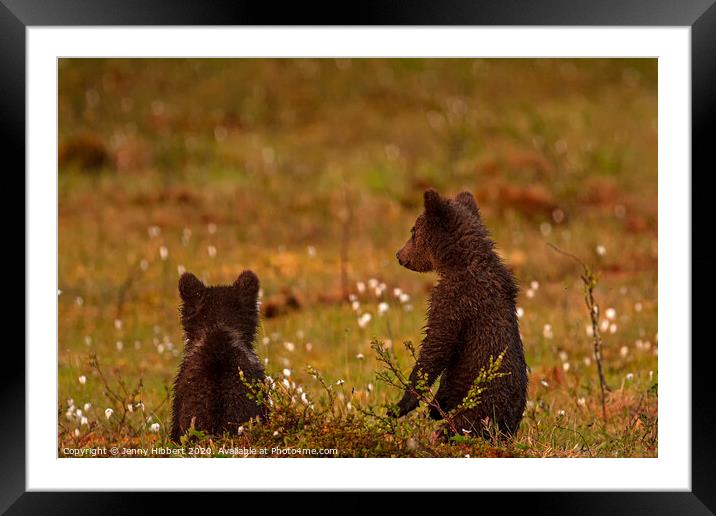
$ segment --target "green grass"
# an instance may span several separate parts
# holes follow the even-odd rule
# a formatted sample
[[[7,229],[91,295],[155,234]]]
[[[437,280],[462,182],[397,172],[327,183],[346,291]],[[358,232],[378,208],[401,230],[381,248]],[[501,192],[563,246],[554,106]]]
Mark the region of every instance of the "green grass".
[[[252,268],[261,278],[264,303],[279,302],[282,290],[291,289],[302,299],[301,309],[263,320],[256,347],[270,374],[280,380],[284,368],[314,402],[314,410],[304,415],[301,403],[275,407],[270,423],[248,426],[241,436],[198,440],[216,453],[222,444],[251,447],[296,446],[337,448],[339,456],[456,456],[618,457],[657,456],[657,96],[655,60],[92,60],[61,60],[60,82],[58,454],[66,447],[167,445],[170,420],[168,393],[181,356],[183,338],[178,318],[177,279],[183,267],[211,284],[232,282],[243,268]],[[518,437],[505,443],[468,437],[446,444],[430,440],[436,424],[426,419],[422,409],[390,428],[365,412],[399,400],[400,391],[375,380],[379,367],[370,339],[389,340],[403,369],[412,366],[402,341],[420,342],[428,290],[436,278],[403,270],[394,259],[421,207],[422,189],[433,185],[446,194],[472,190],[500,250],[520,281],[521,328],[530,375],[529,403]],[[602,421],[598,385],[578,265],[547,247],[548,242],[579,256],[601,273],[595,296],[602,309],[615,308],[615,332],[604,331],[604,365],[609,387],[606,424]],[[369,293],[360,296],[361,311],[373,314],[371,322],[361,329],[350,303],[339,301],[341,243],[347,229],[349,287],[376,277],[388,287],[382,300]],[[332,411],[325,390],[305,369],[314,366],[336,393]],[[69,398],[85,412],[88,425],[65,415]],[[94,147],[103,157],[97,168],[82,161]],[[404,304],[391,295],[396,286],[412,297]],[[121,418],[128,403],[144,403],[144,415],[137,409]],[[391,308],[378,317],[377,304],[384,299]],[[90,363],[90,354],[96,355],[105,380]],[[531,298],[526,295],[533,280],[540,284]],[[151,433],[146,417],[161,425]]]

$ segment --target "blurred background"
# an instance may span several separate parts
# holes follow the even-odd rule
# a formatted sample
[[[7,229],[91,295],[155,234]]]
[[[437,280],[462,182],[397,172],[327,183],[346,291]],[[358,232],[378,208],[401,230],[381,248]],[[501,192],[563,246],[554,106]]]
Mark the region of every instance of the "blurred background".
[[[231,283],[244,268],[252,268],[261,278],[263,321],[256,349],[270,372],[290,367],[301,380],[307,363],[371,396],[397,398],[373,385],[374,362],[368,342],[373,335],[398,344],[407,338],[419,343],[427,294],[436,278],[401,269],[394,258],[422,207],[422,191],[431,185],[447,196],[466,190],[473,192],[499,249],[521,282],[520,322],[531,372],[530,396],[550,411],[568,410],[580,421],[597,412],[589,407],[595,382],[579,266],[545,245],[549,242],[595,266],[601,275],[596,299],[611,316],[603,319],[607,381],[625,389],[647,389],[655,382],[657,337],[657,65],[656,59],[63,59],[59,60],[59,399],[101,397],[100,387],[76,379],[93,375],[86,362],[92,352],[117,374],[144,377],[144,400],[162,400],[179,363],[183,341],[178,315],[177,279],[187,269],[210,284]]]

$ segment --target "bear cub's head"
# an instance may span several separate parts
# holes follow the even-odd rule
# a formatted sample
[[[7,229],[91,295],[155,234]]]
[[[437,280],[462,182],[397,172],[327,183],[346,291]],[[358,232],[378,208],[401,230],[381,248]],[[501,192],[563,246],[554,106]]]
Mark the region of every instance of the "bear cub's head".
[[[181,275],[179,282],[179,292],[182,300],[181,311],[181,319],[184,330],[188,339],[193,340],[202,332],[206,333],[219,329],[238,331],[247,343],[251,343],[255,335],[258,319],[258,302],[259,280],[255,273],[249,270],[244,270],[231,286],[206,286],[193,274],[188,272]]]
[[[462,192],[453,199],[442,198],[435,189],[429,189],[424,192],[424,211],[420,214],[411,230],[411,235],[405,245],[395,254],[401,266],[416,272],[429,272],[453,262],[459,262],[469,250],[462,249],[460,240],[466,236],[473,236],[477,238],[485,233],[480,220],[478,207],[472,193]]]

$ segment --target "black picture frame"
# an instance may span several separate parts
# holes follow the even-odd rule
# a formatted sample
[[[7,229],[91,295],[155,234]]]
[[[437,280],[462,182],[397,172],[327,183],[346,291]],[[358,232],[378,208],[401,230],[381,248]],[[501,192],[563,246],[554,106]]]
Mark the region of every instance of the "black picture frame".
[[[692,115],[692,235],[713,235],[710,213],[706,211],[707,188],[693,188],[697,178],[702,182],[711,170],[705,170],[716,117],[716,0],[603,0],[598,2],[582,0],[494,0],[478,2],[466,0],[399,2],[395,0],[364,1],[351,10],[340,4],[330,6],[289,3],[278,5],[242,1],[190,2],[119,0],[0,0],[0,107],[2,134],[0,142],[5,160],[14,156],[17,169],[25,168],[26,80],[26,28],[34,26],[132,25],[425,25],[682,26],[691,28]],[[711,431],[715,421],[710,375],[709,336],[697,340],[696,325],[692,326],[692,488],[691,492],[547,493],[510,494],[510,505],[524,503],[533,512],[596,514],[614,513],[671,514],[710,514],[716,510],[716,445]],[[25,406],[25,354],[22,347],[5,342],[5,366],[0,384],[6,417],[0,418],[0,431],[5,443],[0,469],[0,509],[11,514],[122,513],[149,507],[146,495],[111,493],[26,492],[26,469]],[[710,239],[692,239],[692,278],[707,278],[716,262],[716,253]],[[708,282],[692,282],[692,321],[707,322],[711,303],[696,302],[696,293],[708,289]],[[162,502],[165,512],[178,503],[187,508],[188,496],[172,493]],[[355,494],[354,508],[372,506],[362,496]],[[295,495],[291,503],[299,503],[303,495]],[[480,504],[488,508],[490,500],[482,498]],[[691,343],[669,343],[686,347]],[[479,495],[494,498],[494,494]]]

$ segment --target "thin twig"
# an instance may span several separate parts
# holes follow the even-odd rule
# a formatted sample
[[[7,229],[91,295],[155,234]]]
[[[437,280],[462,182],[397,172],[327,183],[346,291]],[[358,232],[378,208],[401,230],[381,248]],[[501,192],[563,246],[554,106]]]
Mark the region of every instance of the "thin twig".
[[[601,351],[602,340],[599,328],[599,306],[596,302],[594,296],[594,290],[599,282],[597,276],[587,264],[574,254],[564,251],[549,242],[547,245],[557,252],[574,260],[582,266],[583,270],[580,277],[584,285],[584,290],[585,302],[590,314],[593,338],[593,351],[597,368],[600,385],[602,413],[603,421],[607,422],[605,391],[610,391],[605,379],[603,372],[602,358]]]
[[[123,310],[127,295],[135,282],[138,278],[141,272],[141,270],[136,263],[131,267],[126,279],[119,285],[117,296],[115,319],[120,320],[122,319]]]
[[[344,188],[345,215],[342,222],[341,229],[340,256],[340,279],[342,300],[347,300],[349,294],[348,289],[348,270],[349,252],[351,233],[351,228],[353,221],[353,211],[351,195],[346,187]]]

